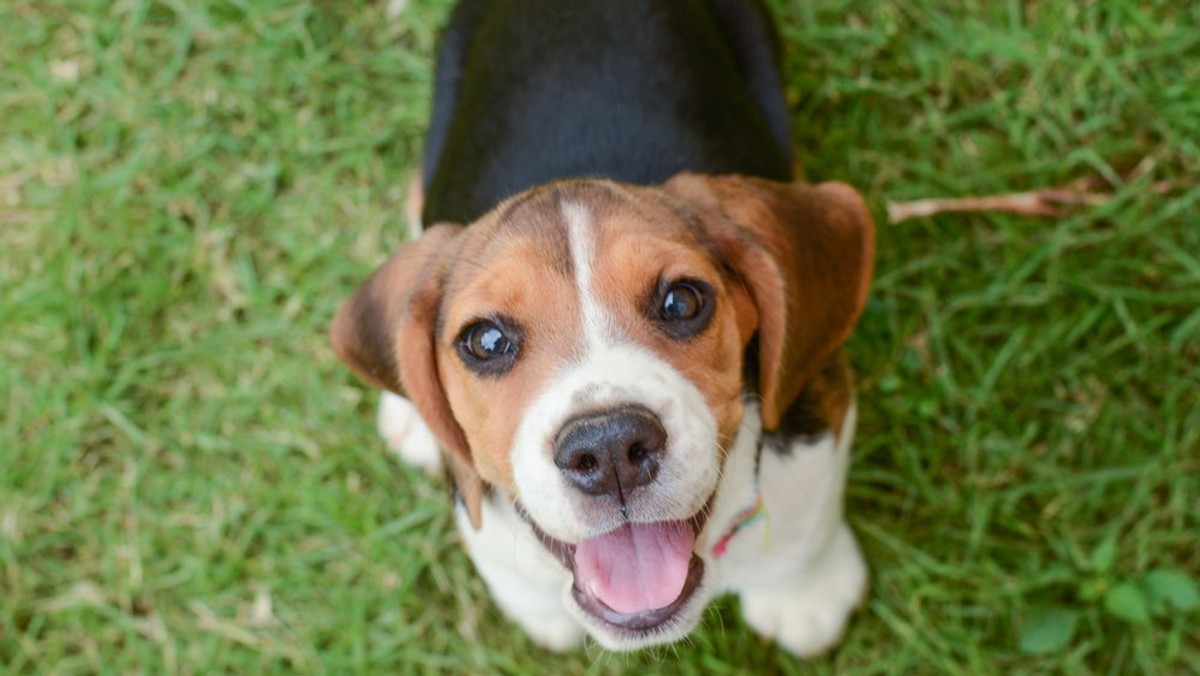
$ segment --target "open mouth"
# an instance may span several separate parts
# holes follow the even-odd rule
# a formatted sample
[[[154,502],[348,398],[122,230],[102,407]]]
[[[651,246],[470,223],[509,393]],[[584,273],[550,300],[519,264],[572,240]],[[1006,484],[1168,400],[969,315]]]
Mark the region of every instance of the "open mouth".
[[[707,503],[696,515],[686,520],[643,523],[627,522],[615,529],[576,544],[564,543],[549,536],[534,523],[523,510],[519,510],[543,544],[573,576],[572,594],[579,607],[596,619],[617,629],[638,633],[647,632],[669,624],[694,595],[703,580],[705,564],[694,552],[695,542],[707,519],[709,508]]]

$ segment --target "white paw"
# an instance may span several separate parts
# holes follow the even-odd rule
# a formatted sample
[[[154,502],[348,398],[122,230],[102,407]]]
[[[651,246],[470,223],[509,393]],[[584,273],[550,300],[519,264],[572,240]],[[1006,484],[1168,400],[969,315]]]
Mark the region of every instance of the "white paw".
[[[822,556],[796,575],[785,579],[776,584],[746,590],[741,593],[742,610],[746,622],[762,636],[773,639],[790,652],[802,657],[812,657],[832,649],[840,642],[850,616],[867,594],[867,568],[850,530],[844,523]]]
[[[440,476],[442,469],[442,460],[439,445],[433,434],[421,418],[415,407],[406,399],[390,392],[385,391],[381,397],[377,418],[378,431],[384,439],[389,450],[397,455],[408,464],[421,468],[432,476]]]

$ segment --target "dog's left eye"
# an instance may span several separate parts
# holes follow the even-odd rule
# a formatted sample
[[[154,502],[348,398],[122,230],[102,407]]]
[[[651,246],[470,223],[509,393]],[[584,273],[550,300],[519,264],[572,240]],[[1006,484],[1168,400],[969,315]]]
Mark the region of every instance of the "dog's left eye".
[[[713,296],[711,286],[698,280],[682,280],[671,283],[660,283],[654,296],[655,300],[651,316],[657,320],[662,330],[672,337],[679,339],[687,338],[697,334],[706,327],[713,312]]]
[[[700,292],[691,283],[679,283],[669,287],[663,299],[661,314],[664,320],[671,321],[689,320],[695,318],[703,308],[704,300]]]
[[[482,320],[470,324],[460,332],[456,345],[459,356],[468,367],[482,375],[500,375],[512,368],[519,350],[519,333],[506,322],[499,320]]]

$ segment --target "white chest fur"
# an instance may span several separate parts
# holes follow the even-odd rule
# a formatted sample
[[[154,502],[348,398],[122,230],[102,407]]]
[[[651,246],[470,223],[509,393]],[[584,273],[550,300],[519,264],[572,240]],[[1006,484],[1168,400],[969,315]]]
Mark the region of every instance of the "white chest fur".
[[[827,434],[811,444],[796,443],[784,450],[765,448],[758,459],[758,412],[752,405],[728,459],[704,541],[706,563],[715,569],[714,593],[738,593],[746,621],[760,634],[777,640],[791,652],[806,656],[825,651],[839,641],[849,616],[865,595],[868,572],[853,536],[843,519],[842,501],[856,414],[852,406],[838,435]],[[469,553],[501,609],[543,646],[561,651],[580,643],[585,633],[564,606],[572,577],[543,549],[510,504],[500,499],[485,503],[484,528],[474,531],[460,508],[457,521]],[[732,532],[742,515],[761,498],[762,514]],[[724,538],[723,552],[715,556],[711,548]]]

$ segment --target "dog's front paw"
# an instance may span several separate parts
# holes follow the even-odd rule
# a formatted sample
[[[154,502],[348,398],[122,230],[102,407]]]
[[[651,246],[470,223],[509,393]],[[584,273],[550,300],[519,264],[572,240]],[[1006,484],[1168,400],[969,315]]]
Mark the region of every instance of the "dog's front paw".
[[[384,439],[389,450],[397,454],[407,463],[421,468],[432,476],[439,476],[442,470],[442,462],[439,445],[433,434],[421,418],[415,407],[406,399],[390,392],[385,391],[381,397],[377,418],[378,431]]]
[[[773,639],[790,652],[802,657],[812,657],[830,650],[840,642],[850,615],[865,598],[867,587],[867,570],[864,560],[848,527],[844,523],[822,556],[797,574],[781,580],[776,584],[745,590],[740,594],[744,619],[762,636]]]

